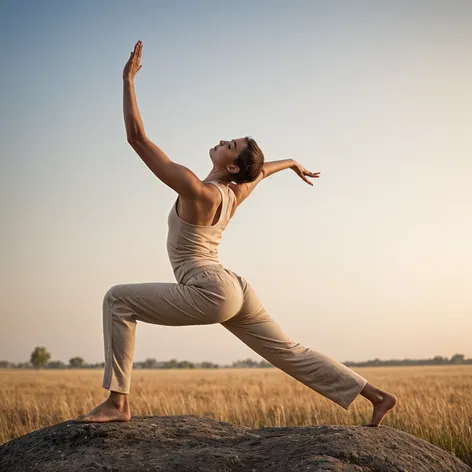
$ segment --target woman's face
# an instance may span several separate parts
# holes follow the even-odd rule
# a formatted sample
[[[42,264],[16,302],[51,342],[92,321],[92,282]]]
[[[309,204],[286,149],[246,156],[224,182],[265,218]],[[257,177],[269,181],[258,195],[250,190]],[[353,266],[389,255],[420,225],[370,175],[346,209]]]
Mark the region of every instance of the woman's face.
[[[231,165],[241,152],[241,151],[247,147],[246,138],[237,138],[230,141],[226,141],[222,140],[215,146],[209,150],[209,154],[212,161],[216,168],[227,169],[228,165]]]

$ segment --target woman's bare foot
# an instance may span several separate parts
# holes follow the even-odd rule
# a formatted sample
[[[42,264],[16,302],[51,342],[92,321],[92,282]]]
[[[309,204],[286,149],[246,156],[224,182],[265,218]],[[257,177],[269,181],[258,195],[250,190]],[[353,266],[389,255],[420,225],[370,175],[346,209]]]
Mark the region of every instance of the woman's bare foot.
[[[107,422],[126,422],[130,420],[131,416],[128,400],[128,395],[115,392],[110,392],[109,398],[104,402],[95,408],[87,414],[79,416],[75,421],[78,422],[88,423]]]
[[[375,427],[379,425],[387,413],[395,406],[397,402],[397,398],[392,394],[386,392],[382,395],[382,399],[379,400],[378,403],[373,403],[374,407],[371,422],[367,426],[371,426]]]
[[[382,390],[369,383],[368,382],[361,393],[361,394],[371,401],[373,405],[373,415],[370,423],[363,426],[375,427],[379,426],[385,416],[397,403],[397,397],[390,393]]]

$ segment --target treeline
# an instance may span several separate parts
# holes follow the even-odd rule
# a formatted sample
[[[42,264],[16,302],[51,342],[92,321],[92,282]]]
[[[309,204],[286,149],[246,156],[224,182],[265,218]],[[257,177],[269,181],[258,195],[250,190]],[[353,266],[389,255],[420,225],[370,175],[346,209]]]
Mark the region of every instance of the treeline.
[[[87,364],[82,357],[72,357],[67,364],[59,360],[51,360],[51,353],[43,346],[38,346],[32,351],[29,362],[15,363],[7,361],[0,361],[0,368],[31,369],[31,368],[60,369],[76,368],[89,369],[104,369],[104,362]],[[214,363],[205,361],[196,363],[188,361],[179,361],[175,358],[168,361],[158,361],[152,358],[149,358],[144,361],[133,363],[133,368],[138,369],[204,369],[227,368],[269,368],[274,366],[265,360],[258,362],[249,358],[244,360],[235,361],[230,365],[221,365]]]
[[[176,358],[168,361],[158,361],[155,359],[149,358],[144,361],[133,363],[133,369],[205,369],[228,368],[270,368],[274,366],[265,360],[258,362],[251,359],[241,360],[236,361],[229,365],[221,365],[206,361],[196,363],[184,360],[179,362]],[[51,361],[44,365],[34,365],[30,362],[14,363],[7,361],[0,361],[0,368],[25,369],[39,368],[52,369],[69,369],[73,368],[94,369],[104,369],[104,362],[98,363],[86,363],[81,357],[72,359],[67,363],[60,361]]]
[[[144,361],[132,363],[135,369],[206,369],[229,368],[270,368],[274,366],[265,360],[255,361],[249,358],[236,361],[229,365],[221,365],[214,363],[205,361],[195,363],[190,361],[173,359],[166,361],[158,361],[152,358],[149,358]],[[0,361],[0,368],[30,369],[35,368],[58,369],[76,368],[91,369],[104,369],[104,362],[87,364],[82,357],[74,357],[70,359],[68,363],[56,360],[51,360],[51,355],[45,347],[39,346],[34,349],[28,362],[18,363],[17,364],[7,361]],[[343,362],[346,366],[351,367],[392,366],[437,365],[455,365],[472,364],[472,358],[467,358],[462,354],[456,354],[449,358],[441,356],[436,356],[431,359],[401,359],[385,360],[375,359],[362,362]]]
[[[401,359],[385,360],[375,359],[362,362],[345,362],[344,365],[351,367],[359,367],[382,366],[402,366],[425,365],[453,365],[472,364],[472,358],[467,358],[467,360],[463,354],[455,354],[450,358],[439,356],[429,359]]]

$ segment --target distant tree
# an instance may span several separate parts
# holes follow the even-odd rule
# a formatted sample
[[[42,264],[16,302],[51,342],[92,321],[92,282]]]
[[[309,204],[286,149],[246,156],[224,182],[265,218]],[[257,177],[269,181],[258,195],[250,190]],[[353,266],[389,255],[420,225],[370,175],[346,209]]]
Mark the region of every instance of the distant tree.
[[[155,369],[159,367],[159,365],[156,359],[152,358],[147,358],[144,362],[140,363],[142,364],[142,368],[149,369]]]
[[[14,364],[8,361],[2,361],[4,360],[0,361],[0,368],[11,368],[15,367]]]
[[[451,363],[458,364],[463,364],[465,360],[465,356],[462,354],[455,354],[455,355],[451,357]]]
[[[173,369],[178,368],[178,363],[177,359],[174,358],[169,361],[165,362],[164,368]]]
[[[448,359],[444,357],[438,355],[433,358],[433,362],[436,364],[444,364],[448,362]]]
[[[251,359],[252,358],[247,358],[247,359],[235,361],[232,365],[233,368],[253,368],[258,367],[258,362]]]
[[[219,368],[219,365],[208,361],[204,361],[200,363],[200,368],[205,369]]]
[[[30,361],[33,366],[38,369],[46,366],[51,358],[51,355],[44,346],[36,346],[31,355],[31,359]]]
[[[63,369],[67,367],[67,366],[64,362],[60,361],[50,361],[47,366],[48,369]]]
[[[84,366],[85,364],[85,362],[83,358],[79,357],[74,357],[69,360],[69,364],[71,368],[80,368]]]

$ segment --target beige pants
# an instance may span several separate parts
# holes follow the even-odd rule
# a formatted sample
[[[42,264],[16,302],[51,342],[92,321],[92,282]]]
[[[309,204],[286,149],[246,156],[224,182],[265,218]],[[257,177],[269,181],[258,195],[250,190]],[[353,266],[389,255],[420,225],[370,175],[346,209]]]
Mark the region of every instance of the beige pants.
[[[191,271],[178,283],[144,283],[116,285],[109,289],[104,298],[103,309],[105,356],[103,388],[118,392],[129,393],[135,343],[135,330],[137,321],[169,326],[201,325],[219,323],[240,339],[253,350],[272,364],[312,389],[347,409],[368,382],[357,373],[335,360],[301,345],[290,338],[264,309],[256,293],[247,280],[218,264]]]

